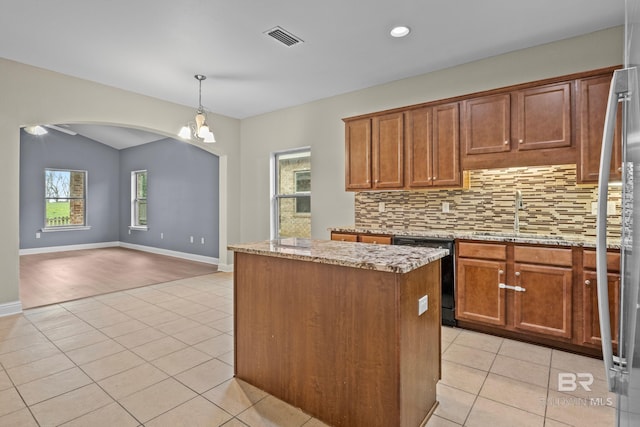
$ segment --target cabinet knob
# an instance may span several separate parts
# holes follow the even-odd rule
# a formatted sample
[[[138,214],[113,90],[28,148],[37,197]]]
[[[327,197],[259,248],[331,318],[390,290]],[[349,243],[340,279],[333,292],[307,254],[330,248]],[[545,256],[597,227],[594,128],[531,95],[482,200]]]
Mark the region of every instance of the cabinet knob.
[[[523,143],[523,139],[519,139],[519,143]]]
[[[520,272],[515,272],[515,276],[518,277],[520,276]]]
[[[504,272],[501,268],[498,273],[499,273],[499,275],[505,274],[504,273]]]
[[[509,140],[505,140],[504,143],[504,145],[508,145],[509,144]]]
[[[591,284],[590,280],[585,280],[585,285],[589,286]]]
[[[435,176],[431,179],[435,180],[438,178]]]
[[[371,243],[376,244],[377,244],[377,241],[375,240]]]
[[[618,167],[617,170],[618,172],[622,172],[622,167]]]

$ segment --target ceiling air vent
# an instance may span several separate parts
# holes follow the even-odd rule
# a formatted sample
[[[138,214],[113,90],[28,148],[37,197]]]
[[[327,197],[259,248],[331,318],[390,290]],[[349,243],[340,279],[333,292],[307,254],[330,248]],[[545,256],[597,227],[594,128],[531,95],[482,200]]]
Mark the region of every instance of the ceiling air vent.
[[[280,42],[288,47],[290,47],[304,41],[280,27],[275,27],[263,33],[269,36]]]

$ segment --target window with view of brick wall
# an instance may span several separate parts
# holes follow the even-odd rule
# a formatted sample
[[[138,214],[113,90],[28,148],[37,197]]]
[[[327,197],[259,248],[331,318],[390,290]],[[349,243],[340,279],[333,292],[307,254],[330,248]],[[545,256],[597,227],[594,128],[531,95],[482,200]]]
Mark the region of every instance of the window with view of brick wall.
[[[59,228],[82,227],[86,226],[86,193],[87,171],[66,170],[52,169],[45,169],[45,229]]]
[[[310,149],[297,150],[273,153],[273,179],[274,187],[272,191],[272,238],[298,237],[311,237],[311,174]]]

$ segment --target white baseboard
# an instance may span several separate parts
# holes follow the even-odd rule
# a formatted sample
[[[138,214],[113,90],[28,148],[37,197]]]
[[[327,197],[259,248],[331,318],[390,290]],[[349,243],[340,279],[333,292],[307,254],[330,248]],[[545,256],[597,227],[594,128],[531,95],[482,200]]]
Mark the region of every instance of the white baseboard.
[[[122,247],[146,252],[169,256],[200,262],[204,263],[218,265],[219,259],[217,258],[181,252],[146,246],[142,245],[132,244],[124,242],[119,242],[119,246]]]
[[[15,302],[3,303],[5,304],[0,304],[0,317],[8,316],[17,314],[22,313],[22,305],[20,301],[13,301]]]
[[[49,247],[34,248],[28,249],[19,249],[19,255],[26,255],[58,252],[79,250],[104,248],[111,247],[119,247],[121,242],[116,241],[114,242],[106,242],[87,244],[69,245]]]
[[[234,264],[218,264],[218,271],[223,272],[233,272],[234,266]]]

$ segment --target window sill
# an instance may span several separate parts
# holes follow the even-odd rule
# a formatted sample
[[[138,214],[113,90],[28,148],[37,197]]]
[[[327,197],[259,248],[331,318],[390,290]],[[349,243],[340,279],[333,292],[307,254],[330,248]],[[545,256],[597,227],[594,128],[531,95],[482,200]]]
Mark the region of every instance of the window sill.
[[[92,226],[62,226],[58,227],[46,227],[41,229],[40,231],[43,232],[52,232],[73,231],[79,231],[90,230]]]
[[[128,226],[129,230],[140,231],[148,231],[148,226]]]

